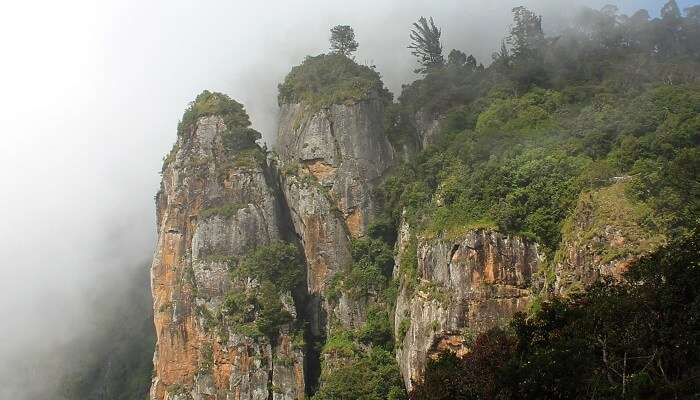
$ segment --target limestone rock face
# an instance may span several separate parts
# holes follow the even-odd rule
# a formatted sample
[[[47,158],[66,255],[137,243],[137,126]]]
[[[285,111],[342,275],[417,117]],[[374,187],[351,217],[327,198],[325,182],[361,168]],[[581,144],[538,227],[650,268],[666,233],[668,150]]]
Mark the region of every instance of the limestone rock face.
[[[331,205],[339,211],[351,235],[355,237],[363,235],[365,228],[377,209],[372,191],[377,182],[393,163],[393,152],[384,132],[383,122],[384,102],[378,98],[371,99],[349,104],[334,105],[311,113],[305,104],[282,104],[278,137],[276,148],[284,164],[288,167],[297,167],[305,171],[316,180],[319,186],[326,189]]]
[[[308,267],[308,291],[312,297],[311,323],[314,334],[321,334],[327,322],[330,306],[322,296],[332,277],[351,263],[350,246],[351,239],[364,236],[368,225],[378,210],[373,191],[393,161],[393,151],[385,135],[383,124],[384,102],[376,95],[366,100],[345,104],[338,104],[315,111],[304,104],[282,104],[276,150],[280,157],[282,186],[295,230],[303,246]]]
[[[289,329],[282,329],[278,338],[252,338],[233,330],[219,318],[223,300],[228,290],[242,290],[256,282],[233,282],[229,273],[229,260],[239,259],[258,246],[282,238],[284,226],[281,197],[263,156],[256,158],[255,151],[234,155],[227,153],[222,142],[222,134],[227,128],[219,115],[200,118],[180,135],[163,171],[161,189],[156,197],[158,237],[151,273],[157,340],[151,396],[152,400],[173,399],[215,400],[252,399],[299,399],[304,395],[303,350],[292,347]],[[291,314],[296,315],[292,300],[285,303]]]
[[[468,341],[477,334],[504,323],[517,311],[523,311],[530,303],[536,283],[534,274],[539,270],[542,260],[537,244],[519,236],[507,236],[490,230],[473,230],[456,240],[439,239],[428,241],[419,241],[413,246],[409,246],[410,229],[405,225],[400,228],[398,247],[400,256],[394,273],[401,283],[395,314],[395,334],[398,345],[397,358],[407,389],[411,390],[412,382],[421,379],[428,357],[445,349],[451,349],[459,354],[467,351]],[[413,248],[417,262],[415,275],[409,274]]]

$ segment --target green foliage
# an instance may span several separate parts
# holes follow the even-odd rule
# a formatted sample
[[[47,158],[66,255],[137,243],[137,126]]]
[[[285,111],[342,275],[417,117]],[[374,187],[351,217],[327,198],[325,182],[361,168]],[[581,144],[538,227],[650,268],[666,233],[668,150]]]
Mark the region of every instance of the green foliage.
[[[386,399],[399,400],[406,398],[399,369],[392,353],[380,348],[373,348],[368,352],[360,357],[354,359],[350,362],[332,370],[323,380],[320,388],[312,399],[316,400],[359,399],[364,400],[382,400]]]
[[[553,126],[553,113],[564,104],[562,95],[558,92],[536,88],[518,98],[509,97],[495,99],[488,108],[479,114],[476,125],[476,131],[480,133],[487,133],[497,131],[501,131],[517,133],[523,133],[529,131],[539,131]]]
[[[390,351],[392,347],[393,339],[392,329],[389,319],[389,313],[386,308],[376,305],[371,305],[367,311],[367,318],[365,324],[358,329],[356,335],[359,342],[366,345],[378,346]]]
[[[258,147],[254,147],[252,148],[248,148],[237,152],[233,157],[232,166],[236,168],[241,169],[253,170],[258,169],[265,165],[266,156],[262,149]]]
[[[361,263],[370,264],[378,270],[382,274],[387,277],[391,276],[394,262],[393,259],[393,252],[389,246],[384,241],[370,238],[368,239],[356,239],[351,242],[351,254],[354,262]]]
[[[399,326],[398,334],[396,340],[397,344],[401,344],[403,341],[407,333],[411,326],[411,320],[407,318],[403,318],[400,323]]]
[[[394,262],[391,247],[381,237],[387,235],[386,226],[381,221],[372,229],[373,233],[366,238],[353,240],[351,244],[352,263],[349,270],[334,276],[325,294],[327,299],[333,303],[337,302],[341,295],[346,295],[357,304],[366,307],[366,317],[364,323],[350,330],[332,315],[330,334],[322,350],[324,358],[321,386],[314,399],[336,399],[341,398],[356,399],[405,399],[405,393],[393,351],[393,329],[390,318],[397,290],[395,282],[387,283],[391,278]]]
[[[302,103],[314,110],[336,104],[351,103],[366,99],[374,92],[386,101],[391,101],[391,94],[385,89],[378,73],[370,67],[359,65],[344,55],[338,54],[324,54],[313,57],[307,57],[302,64],[293,68],[279,87],[278,103]]]
[[[330,30],[331,34],[330,42],[331,46],[331,50],[335,53],[348,57],[357,50],[358,44],[355,40],[354,30],[349,25],[337,25]]]
[[[404,126],[395,126],[404,131],[411,128],[410,124],[406,124],[413,116],[416,111],[421,111],[432,117],[445,112],[452,107],[467,104],[475,100],[482,94],[488,83],[484,81],[485,73],[484,68],[474,68],[469,64],[462,64],[449,63],[445,66],[433,68],[423,78],[405,86],[399,98],[400,104],[398,121],[402,122]],[[483,105],[476,103],[469,108],[465,110],[467,124],[475,120],[475,112]]]
[[[177,132],[179,137],[194,129],[197,121],[200,117],[216,115],[221,116],[227,128],[222,134],[222,140],[224,148],[229,154],[235,155],[246,150],[256,150],[260,153],[260,149],[256,142],[262,137],[260,133],[249,127],[251,123],[243,105],[224,94],[205,90],[197,96],[195,100],[190,103],[178,125]],[[165,167],[174,160],[179,148],[177,142],[164,159],[162,171],[165,171]],[[204,160],[196,160],[194,167],[200,164]]]
[[[418,283],[419,278],[418,273],[418,240],[413,234],[409,239],[409,240],[400,257],[400,263],[399,272],[402,281],[409,293],[412,293]]]
[[[503,46],[493,65],[486,69],[474,68],[475,61],[466,62],[464,53],[454,50],[447,65],[431,69],[424,78],[404,87],[397,106],[390,110],[388,134],[393,143],[407,144],[418,133],[409,121],[441,115],[440,132],[431,146],[387,178],[381,191],[391,221],[396,225],[403,211],[410,225],[422,236],[429,238],[439,235],[457,236],[470,229],[493,228],[534,237],[551,255],[560,243],[562,221],[571,214],[582,191],[608,186],[613,178],[630,176],[629,194],[652,210],[644,219],[654,222],[655,229],[675,234],[683,231],[697,219],[700,208],[699,162],[700,120],[697,80],[697,64],[700,54],[691,44],[700,40],[697,20],[691,14],[653,21],[640,17],[622,19],[613,7],[583,12],[568,31],[553,42],[543,36],[540,17],[524,7],[514,8],[514,20],[508,41],[512,49]],[[686,31],[685,37],[670,34],[674,29]]]
[[[195,123],[201,117],[213,115],[221,116],[226,126],[226,130],[222,135],[223,148],[230,153],[235,155],[245,150],[261,151],[255,142],[262,137],[261,134],[250,127],[251,123],[243,105],[237,102],[224,94],[205,90],[191,103],[185,112],[178,126],[178,135],[183,135],[186,130],[193,129]]]
[[[255,278],[262,282],[268,281],[274,283],[280,292],[288,292],[293,290],[305,281],[303,260],[302,259],[298,249],[294,244],[278,241],[274,241],[269,244],[258,247],[242,261],[235,274]]]
[[[371,296],[378,297],[385,288],[392,274],[394,262],[392,249],[382,240],[370,238],[352,240],[351,251],[353,262],[347,272],[335,275],[329,287],[325,297],[336,301],[342,292],[347,294],[352,299],[357,300]]]
[[[283,306],[278,289],[272,282],[264,282],[261,287],[259,294],[259,310],[255,321],[257,330],[271,339],[276,337],[280,326],[287,325],[293,321],[293,317]]]
[[[218,115],[222,117],[228,129],[243,128],[250,126],[250,120],[242,104],[237,102],[226,95],[221,93],[205,90],[196,97],[195,101],[191,102],[184,114],[178,126],[178,135],[184,134],[185,130],[193,127],[198,118],[205,116]]]
[[[327,340],[323,347],[322,353],[336,357],[353,357],[358,350],[354,340],[354,335],[352,331],[347,330],[337,329]]]
[[[295,350],[303,350],[306,348],[306,344],[303,330],[297,329],[292,332],[292,349]]]
[[[235,203],[228,203],[219,207],[215,207],[207,208],[200,210],[199,215],[200,218],[205,219],[215,215],[217,215],[227,219],[237,214],[238,211],[245,208],[246,205]]]
[[[386,180],[381,192],[392,219],[397,222],[402,209],[411,226],[428,239],[437,235],[460,236],[465,230],[496,227],[502,231],[530,235],[553,254],[561,239],[562,222],[573,210],[582,191],[608,186],[614,176],[630,176],[629,194],[651,207],[651,214],[644,218],[654,222],[658,230],[673,231],[683,229],[694,221],[700,209],[700,186],[696,178],[700,169],[697,155],[700,109],[695,86],[654,86],[640,92],[600,95],[582,102],[568,92],[535,88],[516,98],[492,89],[486,108],[473,119],[469,116],[474,105],[455,108],[446,115],[434,146],[427,149],[414,161],[399,168]]]
[[[647,205],[629,198],[625,189],[628,185],[622,181],[593,192],[586,192],[582,194],[574,211],[566,220],[562,230],[565,240],[572,241],[574,245],[585,246],[589,243],[593,243],[598,246],[591,249],[601,255],[603,264],[619,257],[642,254],[656,249],[664,242],[664,238],[654,220],[651,208]],[[624,246],[616,247],[602,247],[595,238],[605,237],[610,226],[615,226],[616,234],[624,238]]]
[[[352,269],[345,276],[343,280],[343,288],[350,298],[356,300],[378,294],[386,286],[386,277],[382,275],[375,265],[367,262],[356,262],[352,264]]]
[[[262,138],[260,132],[248,127],[236,127],[230,128],[222,135],[223,144],[225,149],[232,153],[238,152],[242,150],[253,148],[257,149],[256,141]]]
[[[588,291],[567,299],[554,299],[544,303],[528,317],[520,313],[513,319],[510,332],[494,331],[479,335],[466,358],[458,359],[449,353],[428,364],[425,381],[418,384],[411,398],[418,399],[468,399],[487,398],[510,399],[575,398],[690,398],[700,390],[700,321],[697,317],[700,306],[700,238],[696,230],[680,238],[667,247],[643,258],[630,268],[623,281],[609,279],[597,284]]]
[[[435,26],[432,16],[429,21],[424,17],[420,17],[418,22],[414,23],[410,35],[411,43],[408,47],[413,55],[417,57],[420,66],[415,72],[427,73],[433,68],[444,65],[444,58],[442,52],[442,45],[440,41],[441,30]]]
[[[514,23],[510,29],[510,33],[507,40],[512,49],[512,53],[516,62],[521,62],[526,59],[530,59],[537,56],[536,52],[542,49],[545,41],[544,34],[542,28],[542,17],[537,15],[523,6],[513,8],[513,15]]]
[[[247,296],[245,292],[241,291],[230,291],[226,296],[221,309],[222,313],[232,318],[232,322],[237,323],[243,323],[248,322],[254,318],[251,313],[254,309],[255,299]]]
[[[232,274],[234,282],[245,281],[250,278],[257,282],[257,286],[246,287],[242,288],[238,285],[226,295],[221,311],[227,322],[236,332],[252,337],[266,336],[274,342],[279,332],[280,327],[291,324],[294,319],[281,300],[297,289],[304,282],[305,272],[298,249],[294,244],[277,241],[257,248],[247,256],[233,269]]]

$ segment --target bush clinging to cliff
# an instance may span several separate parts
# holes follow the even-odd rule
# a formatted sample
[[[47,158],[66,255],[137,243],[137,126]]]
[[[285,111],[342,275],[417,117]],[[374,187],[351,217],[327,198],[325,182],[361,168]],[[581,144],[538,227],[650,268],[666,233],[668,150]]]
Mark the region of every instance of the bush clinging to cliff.
[[[178,125],[178,134],[182,134],[184,130],[192,126],[200,116],[219,115],[224,119],[228,129],[250,126],[250,121],[243,105],[232,99],[228,96],[221,93],[205,90],[198,95],[194,101],[190,103]]]
[[[323,54],[316,56],[308,56],[301,65],[295,66],[278,87],[279,91],[278,100],[279,104],[303,102],[315,108],[327,107],[333,104],[341,104],[347,102],[356,102],[367,98],[373,92],[386,100],[391,100],[391,94],[383,85],[380,75],[373,68],[358,64],[351,59],[341,54]]]

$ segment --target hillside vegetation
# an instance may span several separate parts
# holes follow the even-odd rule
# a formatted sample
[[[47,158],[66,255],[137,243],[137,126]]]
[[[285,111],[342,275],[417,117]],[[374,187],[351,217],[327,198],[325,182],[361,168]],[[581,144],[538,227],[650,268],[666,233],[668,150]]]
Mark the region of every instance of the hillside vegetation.
[[[382,188],[384,203],[384,232],[396,232],[401,221],[406,221],[420,239],[456,238],[473,228],[490,228],[531,237],[544,247],[545,285],[529,313],[518,313],[508,325],[472,338],[469,352],[463,359],[447,351],[430,363],[423,379],[409,396],[414,399],[687,398],[700,392],[699,366],[698,279],[697,225],[700,215],[700,5],[681,12],[674,1],[669,1],[654,20],[643,10],[626,17],[611,6],[582,12],[560,36],[546,37],[541,29],[541,18],[523,7],[514,9],[514,23],[490,66],[484,67],[455,49],[447,61],[425,69],[422,78],[405,87],[389,114],[387,132],[393,143],[421,142],[427,144],[393,172]],[[554,284],[553,263],[563,260],[563,243],[594,252],[603,264],[630,256],[641,257],[620,280],[607,279],[582,292],[563,298],[550,291]],[[438,122],[438,129],[430,133],[415,121],[426,116]],[[625,244],[614,248],[600,239],[610,234]]]
[[[464,360],[447,353],[430,365],[423,383],[410,396],[417,399],[604,398],[685,395],[698,389],[696,338],[673,347],[685,328],[695,336],[699,330],[692,318],[698,297],[677,285],[679,277],[696,282],[699,271],[691,249],[700,206],[700,5],[681,12],[674,1],[669,1],[654,20],[644,9],[628,17],[611,6],[581,11],[559,35],[550,38],[543,33],[541,17],[522,7],[514,8],[514,23],[488,66],[456,48],[443,57],[438,28],[423,18],[417,26],[420,79],[404,87],[396,103],[386,104],[386,135],[408,162],[398,165],[384,181],[379,194],[383,203],[382,216],[370,227],[369,238],[354,244],[352,268],[336,277],[326,297],[336,302],[341,293],[370,301],[373,308],[366,326],[352,331],[335,328],[322,352],[345,358],[348,367],[330,369],[314,399],[360,398],[364,399],[403,398],[394,361],[393,314],[397,285],[385,256],[395,243],[398,226],[404,220],[419,239],[456,238],[477,227],[526,236],[538,242],[545,252],[545,270],[551,271],[565,240],[583,245],[613,227],[627,240],[623,249],[594,248],[602,262],[653,253],[631,269],[628,282],[606,281],[580,297],[562,299],[549,291],[554,284],[551,272],[530,314],[519,314],[508,327],[477,337],[473,352]],[[308,58],[291,72],[279,87],[279,104],[302,102],[314,108],[363,100],[373,92],[390,99],[374,69],[356,63],[345,55],[336,53]],[[668,301],[685,304],[672,312],[651,295],[656,291],[679,294]],[[410,274],[416,246],[415,238],[408,245],[403,270]],[[659,319],[638,328],[645,309],[658,309]],[[666,333],[663,322],[675,318],[691,320],[672,329]],[[418,119],[438,120],[436,131],[427,133]],[[676,356],[688,361],[670,372],[669,362]],[[588,219],[577,228],[575,218]]]

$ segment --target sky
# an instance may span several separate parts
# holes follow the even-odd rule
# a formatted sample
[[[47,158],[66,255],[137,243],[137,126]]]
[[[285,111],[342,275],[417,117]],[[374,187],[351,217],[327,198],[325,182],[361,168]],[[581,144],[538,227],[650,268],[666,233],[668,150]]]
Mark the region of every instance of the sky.
[[[255,126],[269,143],[274,139],[277,108],[275,88],[292,66],[300,63],[305,55],[326,52],[329,27],[339,24],[353,25],[360,46],[356,61],[376,66],[390,89],[398,95],[402,83],[413,81],[414,62],[407,48],[410,24],[422,15],[432,16],[443,31],[444,49],[458,48],[486,63],[504,35],[510,20],[510,9],[524,1],[498,0],[383,0],[327,1],[151,0],[79,0],[49,1],[23,0],[4,5],[0,18],[0,128],[0,257],[0,314],[5,336],[0,343],[0,360],[33,356],[73,339],[94,320],[90,299],[104,291],[119,291],[136,269],[149,267],[155,239],[155,214],[153,197],[158,189],[161,161],[175,140],[177,123],[189,101],[204,89],[224,92],[246,105]],[[573,4],[586,4],[595,8],[611,2],[628,14],[645,7],[655,16],[665,1],[583,1],[531,0],[523,3],[544,15],[545,24],[574,9]],[[0,364],[0,385],[7,379]],[[681,9],[694,2],[680,0]]]

